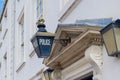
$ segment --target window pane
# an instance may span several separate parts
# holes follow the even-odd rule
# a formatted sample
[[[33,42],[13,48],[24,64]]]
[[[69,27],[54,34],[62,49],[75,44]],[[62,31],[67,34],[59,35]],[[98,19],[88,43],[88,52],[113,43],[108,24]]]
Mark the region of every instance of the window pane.
[[[104,41],[106,45],[108,53],[109,53],[111,56],[113,52],[114,53],[116,51],[116,47],[114,38],[113,29],[111,29],[107,31],[103,34]]]
[[[41,17],[43,13],[43,0],[37,0],[37,17]]]

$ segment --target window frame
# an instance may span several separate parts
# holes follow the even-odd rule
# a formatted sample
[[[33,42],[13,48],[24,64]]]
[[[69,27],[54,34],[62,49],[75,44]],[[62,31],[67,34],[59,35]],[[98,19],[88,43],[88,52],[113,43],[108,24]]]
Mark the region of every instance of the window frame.
[[[25,53],[24,49],[25,51],[24,47],[25,49],[24,45],[24,41],[25,35],[24,36],[25,32],[24,19],[24,8],[23,8],[18,18],[18,40],[20,41],[17,42],[19,49],[17,52],[18,54],[17,53],[18,57],[17,55],[18,60],[17,58],[16,68],[16,72],[19,72],[25,64],[26,62],[25,57]]]
[[[37,0],[37,17],[39,20],[42,16],[43,17],[44,8],[44,4],[43,0]]]

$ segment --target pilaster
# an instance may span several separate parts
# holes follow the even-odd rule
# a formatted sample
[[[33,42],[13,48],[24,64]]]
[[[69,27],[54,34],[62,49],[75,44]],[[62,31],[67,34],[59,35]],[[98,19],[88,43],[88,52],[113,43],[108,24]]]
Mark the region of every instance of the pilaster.
[[[9,56],[8,56],[10,61],[9,62],[9,67],[7,68],[10,68],[9,71],[10,72],[9,77],[10,80],[14,80],[14,58],[15,44],[15,0],[12,0],[8,2],[10,5],[9,4],[11,12],[10,13],[10,17],[9,22],[10,20],[9,24],[10,23],[9,27],[10,29],[9,28],[10,38],[10,49]]]

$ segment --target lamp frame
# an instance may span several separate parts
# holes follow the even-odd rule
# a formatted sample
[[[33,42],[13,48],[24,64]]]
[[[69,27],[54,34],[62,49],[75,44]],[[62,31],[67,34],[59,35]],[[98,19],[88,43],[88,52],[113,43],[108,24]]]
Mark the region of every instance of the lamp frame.
[[[44,23],[43,25],[44,20],[39,21],[41,20],[39,20],[37,23],[38,30],[34,36],[32,37],[31,41],[33,45],[34,49],[37,54],[38,58],[46,58],[50,55],[52,47],[53,42],[58,42],[63,46],[67,46],[67,44],[71,42],[71,38],[70,37],[65,39],[54,39],[55,35],[54,33],[46,32],[48,31],[44,28],[46,27]],[[49,43],[48,47],[46,44],[44,45],[43,45],[39,42],[43,39],[44,39],[43,44],[48,42],[49,42]],[[47,40],[48,38],[49,40],[50,41]]]
[[[115,56],[119,54],[120,54],[120,49],[118,47],[119,44],[117,44],[117,38],[119,38],[115,36],[117,35],[115,29],[116,27],[117,29],[120,28],[120,20],[119,19],[117,20],[113,22],[112,22],[102,29],[100,32],[102,36],[103,41],[105,45],[106,51],[107,49],[108,56]],[[112,30],[113,38],[114,38],[113,41],[114,39],[115,51],[112,51],[111,53],[108,51],[109,49],[106,42],[105,41],[104,36],[103,38],[104,33],[105,33],[111,29]]]

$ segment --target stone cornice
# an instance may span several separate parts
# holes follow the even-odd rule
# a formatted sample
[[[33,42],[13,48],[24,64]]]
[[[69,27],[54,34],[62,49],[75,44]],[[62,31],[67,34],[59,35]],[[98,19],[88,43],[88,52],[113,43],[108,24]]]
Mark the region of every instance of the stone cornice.
[[[87,48],[92,45],[102,45],[101,37],[99,31],[101,29],[100,27],[92,26],[83,26],[85,27],[81,26],[83,27],[79,26],[70,26],[68,27],[64,27],[64,28],[62,27],[58,28],[58,30],[56,34],[57,39],[58,38],[63,37],[65,38],[66,35],[70,37],[71,37],[72,41],[71,43],[64,47],[62,46],[58,43],[54,43],[53,46],[53,47],[50,57],[46,58],[44,64],[45,62],[45,65],[50,67],[55,68],[57,64],[58,66],[58,63],[61,67],[63,69],[69,66],[70,65],[83,57],[84,57],[85,54],[84,53]]]

